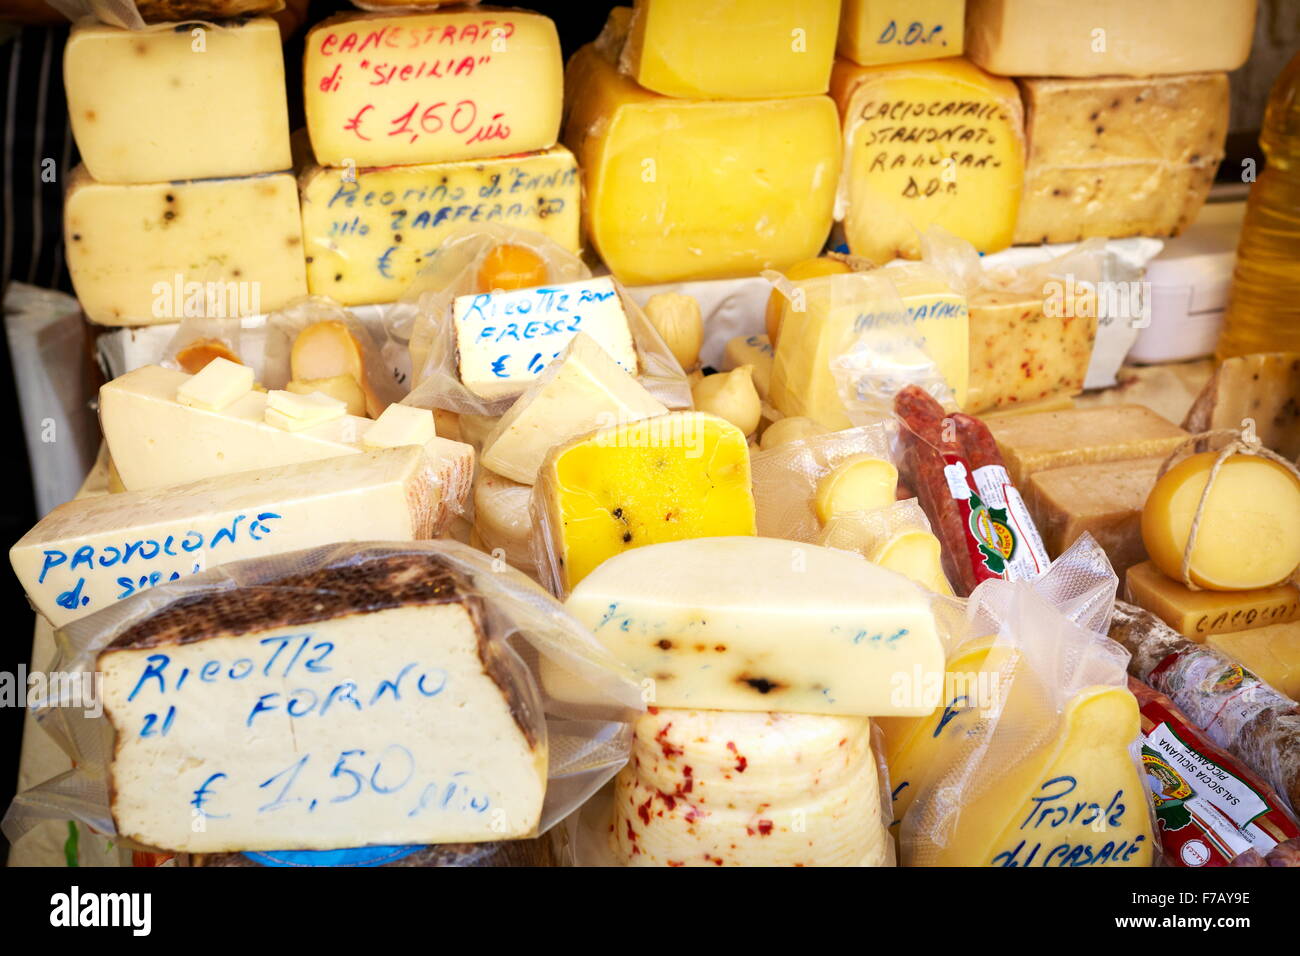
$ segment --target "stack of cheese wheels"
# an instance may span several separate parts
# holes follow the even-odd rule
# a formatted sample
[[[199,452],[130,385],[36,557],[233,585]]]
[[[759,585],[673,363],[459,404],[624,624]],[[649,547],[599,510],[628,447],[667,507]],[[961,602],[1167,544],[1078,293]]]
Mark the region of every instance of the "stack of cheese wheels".
[[[69,271],[84,313],[92,322],[118,327],[178,322],[187,315],[248,316],[272,310],[307,292],[298,193],[292,174],[284,67],[279,26],[267,16],[220,23],[159,23],[134,31],[85,20],[75,24],[65,50],[64,77],[71,126],[83,163],[68,176],[64,210],[64,235]]]

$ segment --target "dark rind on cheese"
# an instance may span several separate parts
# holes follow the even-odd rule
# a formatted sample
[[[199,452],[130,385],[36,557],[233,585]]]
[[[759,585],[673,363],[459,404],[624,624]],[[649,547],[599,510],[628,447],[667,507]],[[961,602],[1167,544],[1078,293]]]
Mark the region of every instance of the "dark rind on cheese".
[[[488,636],[483,601],[468,578],[436,552],[417,551],[397,554],[354,552],[343,562],[245,587],[213,590],[183,597],[127,628],[100,653],[99,658],[119,650],[146,650],[262,631],[294,628],[337,618],[417,605],[461,604],[469,616],[478,636],[479,656],[485,672],[499,688],[531,749],[538,745],[523,703],[501,658],[505,652]]]
[[[565,865],[561,850],[556,844],[554,830],[538,838],[480,843],[468,843],[424,846],[405,856],[375,868],[402,867],[556,867]],[[261,867],[265,865],[242,853],[191,854],[181,864],[194,867]]]
[[[136,7],[146,23],[174,23],[187,20],[198,20],[206,22],[271,14],[279,12],[285,8],[284,0],[136,0]]]

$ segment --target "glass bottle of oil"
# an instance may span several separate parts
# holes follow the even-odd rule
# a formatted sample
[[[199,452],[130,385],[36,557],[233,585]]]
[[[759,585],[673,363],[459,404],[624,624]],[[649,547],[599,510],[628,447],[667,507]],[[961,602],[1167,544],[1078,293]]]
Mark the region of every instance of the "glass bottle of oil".
[[[1218,359],[1259,351],[1300,351],[1300,54],[1295,55],[1282,72],[1272,90],[1263,121],[1260,144],[1268,160],[1265,168],[1250,189],[1224,325],[1216,351]]]

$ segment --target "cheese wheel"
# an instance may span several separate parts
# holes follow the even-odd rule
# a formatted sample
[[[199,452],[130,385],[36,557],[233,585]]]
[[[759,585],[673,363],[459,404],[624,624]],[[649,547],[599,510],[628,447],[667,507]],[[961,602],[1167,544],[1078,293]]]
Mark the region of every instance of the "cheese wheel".
[[[474,527],[485,551],[490,553],[499,548],[503,550],[508,564],[531,575],[537,571],[532,552],[532,537],[533,527],[529,512],[529,503],[532,490],[531,486],[516,482],[482,468],[474,483]]]

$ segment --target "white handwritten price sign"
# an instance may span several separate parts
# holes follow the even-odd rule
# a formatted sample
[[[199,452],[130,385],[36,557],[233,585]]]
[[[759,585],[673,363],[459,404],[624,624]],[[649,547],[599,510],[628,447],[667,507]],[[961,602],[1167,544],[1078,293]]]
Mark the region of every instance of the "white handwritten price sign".
[[[635,376],[638,364],[626,312],[611,278],[602,277],[578,282],[511,291],[461,296],[454,301],[453,312],[461,381],[473,393],[488,400],[518,395],[562,352],[577,333],[584,332],[597,342],[621,367]]]

